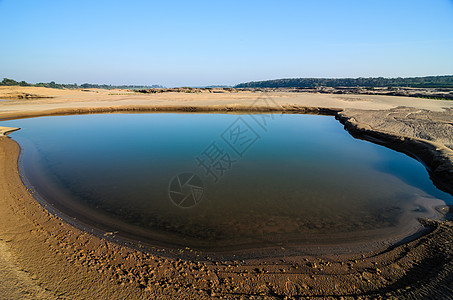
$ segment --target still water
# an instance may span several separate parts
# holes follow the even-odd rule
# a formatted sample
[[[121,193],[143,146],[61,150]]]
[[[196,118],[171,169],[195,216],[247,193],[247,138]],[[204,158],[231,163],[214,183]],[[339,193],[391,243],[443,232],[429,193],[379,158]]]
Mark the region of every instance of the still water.
[[[107,114],[45,117],[0,122],[2,126],[21,127],[21,130],[9,135],[21,145],[22,153],[20,162],[25,179],[43,199],[68,216],[100,228],[114,230],[142,241],[147,240],[158,244],[211,249],[229,249],[278,245],[331,244],[363,240],[385,239],[392,235],[408,235],[419,229],[416,217],[436,217],[433,206],[445,203],[453,203],[453,197],[436,189],[430,181],[426,170],[419,162],[402,154],[374,144],[352,138],[333,117],[289,114],[281,115],[175,114],[157,113],[153,114]]]

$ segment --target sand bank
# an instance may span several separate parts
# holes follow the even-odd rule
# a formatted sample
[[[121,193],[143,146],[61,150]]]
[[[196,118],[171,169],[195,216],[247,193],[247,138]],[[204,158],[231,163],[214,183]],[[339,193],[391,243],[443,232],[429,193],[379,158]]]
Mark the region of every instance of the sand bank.
[[[19,130],[21,128],[6,127],[0,126],[0,136],[5,136],[12,132]]]
[[[305,256],[289,252],[285,257],[239,260],[205,259],[195,262],[168,255],[164,249],[158,249],[162,254],[144,253],[109,241],[110,237],[100,238],[71,226],[41,207],[23,185],[17,170],[18,144],[6,137],[0,137],[0,207],[0,274],[2,285],[0,298],[17,298],[18,292],[22,298],[131,298],[207,298],[214,296],[233,298],[256,296],[269,298],[289,296],[346,297],[444,297],[453,295],[451,283],[453,276],[453,223],[448,221],[424,221],[429,233],[413,241],[393,248],[379,251],[337,255]],[[431,128],[450,124],[451,112],[442,107],[452,108],[453,104],[435,100],[413,104],[414,98],[402,99],[382,96],[363,100],[363,94],[355,101],[340,99],[335,95],[308,96],[282,95],[265,95],[272,105],[256,104],[263,96],[250,93],[202,97],[195,95],[166,95],[162,98],[151,95],[136,100],[137,95],[104,95],[90,101],[90,96],[83,98],[78,94],[95,92],[80,92],[69,95],[51,95],[54,90],[47,89],[39,93],[55,98],[3,101],[0,105],[0,120],[44,115],[128,111],[244,111],[252,106],[258,111],[282,109],[294,113],[317,113],[335,115],[354,135],[381,143],[417,157],[425,163],[434,175],[444,178],[448,189],[452,167],[451,152],[452,136]],[[425,124],[411,131],[403,128],[413,126],[406,122],[414,118],[414,124]],[[398,108],[402,101],[408,108]],[[191,249],[180,249],[182,253]]]

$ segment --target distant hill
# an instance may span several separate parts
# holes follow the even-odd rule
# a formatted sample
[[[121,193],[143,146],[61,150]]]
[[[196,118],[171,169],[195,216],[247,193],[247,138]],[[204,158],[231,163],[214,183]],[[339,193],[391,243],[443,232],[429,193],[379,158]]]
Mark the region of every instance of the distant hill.
[[[207,86],[192,86],[192,88],[198,88],[205,89],[212,88],[210,89],[215,88],[233,88],[233,86],[225,85],[209,85]]]
[[[41,83],[31,84],[24,81],[18,82],[12,79],[4,78],[3,77],[3,81],[0,82],[0,86],[29,86],[40,87],[57,88],[64,89],[62,88],[71,89],[75,89],[82,88],[86,89],[90,88],[109,89],[139,89],[160,88],[164,88],[164,86],[158,85],[117,85],[113,85],[101,84],[103,85],[86,83],[79,85],[75,83],[73,84],[60,84],[53,81],[48,83]]]
[[[328,87],[338,88],[339,87],[407,87],[430,88],[453,88],[453,78],[452,74],[447,76],[433,76],[421,77],[399,78],[385,78],[381,77],[373,78],[305,78],[280,79],[242,83],[235,86],[235,88],[305,88]]]

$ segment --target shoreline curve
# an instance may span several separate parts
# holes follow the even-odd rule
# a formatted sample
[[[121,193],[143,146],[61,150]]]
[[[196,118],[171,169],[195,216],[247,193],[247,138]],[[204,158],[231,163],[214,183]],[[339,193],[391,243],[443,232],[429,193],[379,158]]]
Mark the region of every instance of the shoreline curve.
[[[424,224],[432,228],[431,232],[410,242],[382,252],[329,257],[322,259],[315,257],[305,257],[299,260],[294,257],[285,262],[285,268],[302,267],[303,273],[297,273],[299,278],[290,286],[276,277],[288,278],[283,271],[277,272],[273,260],[237,262],[194,262],[142,253],[132,249],[123,247],[80,231],[40,207],[23,186],[18,186],[19,175],[17,171],[18,144],[3,136],[0,140],[0,160],[6,181],[1,185],[2,203],[8,208],[1,214],[8,219],[19,218],[25,227],[31,228],[29,234],[48,237],[42,240],[44,245],[52,249],[55,256],[63,255],[62,271],[77,265],[77,270],[88,275],[95,283],[92,289],[98,292],[112,293],[115,297],[121,294],[120,289],[105,283],[104,275],[111,271],[113,281],[131,285],[124,289],[140,298],[146,295],[164,295],[175,286],[180,286],[179,281],[184,282],[182,277],[176,276],[178,280],[164,280],[165,276],[159,271],[150,278],[136,270],[151,270],[150,266],[167,270],[178,269],[179,265],[186,273],[192,273],[203,268],[212,272],[199,272],[204,281],[193,280],[190,285],[199,287],[190,290],[184,289],[180,292],[187,296],[208,297],[214,294],[234,295],[239,292],[229,291],[224,281],[211,279],[219,276],[221,270],[235,269],[242,272],[250,272],[264,283],[263,293],[270,296],[274,295],[289,296],[304,295],[319,296],[323,289],[322,284],[313,282],[310,278],[315,275],[328,274],[327,270],[344,270],[343,265],[352,263],[355,277],[357,273],[366,284],[351,280],[353,284],[340,287],[328,288],[332,295],[348,295],[347,289],[355,286],[355,294],[368,296],[385,294],[400,295],[407,290],[398,283],[417,278],[411,292],[420,294],[424,291],[434,292],[438,295],[451,295],[451,288],[439,284],[453,276],[452,249],[446,242],[453,236],[453,226],[451,221],[432,221],[426,220]],[[452,179],[453,168],[451,150],[443,145],[424,140],[375,131],[363,124],[356,122],[340,109],[331,109],[290,105],[282,109],[265,107],[251,112],[309,113],[335,116],[351,134],[370,141],[397,148],[396,150],[417,158],[423,162],[434,179],[448,176],[446,180],[436,179],[439,185],[448,191],[452,190]],[[192,107],[169,107],[147,106],[125,107],[115,107],[88,109],[69,109],[65,111],[46,111],[41,113],[16,115],[16,118],[71,114],[121,112],[211,112],[250,113],[246,106]],[[80,296],[86,292],[72,286],[56,286],[53,280],[43,274],[45,268],[36,266],[31,263],[22,262],[47,286],[56,291],[66,289]],[[434,259],[444,262],[428,281],[421,276],[415,276],[406,270],[420,270],[417,258],[426,261]],[[2,222],[0,228],[9,228],[9,232],[0,232],[1,241],[7,240],[16,246],[11,247],[19,260],[27,251],[23,249],[25,242],[13,236],[14,229]],[[372,284],[362,278],[384,277],[382,269],[388,271],[390,280],[380,281]],[[392,275],[390,270],[398,265],[400,259],[408,262],[407,269]],[[276,283],[270,288],[266,283],[266,269],[273,270]],[[256,286],[242,287],[242,295],[254,295]],[[367,271],[373,260],[383,265],[375,268],[375,273]],[[255,272],[250,266],[261,266],[264,261],[263,271]],[[336,275],[336,280],[342,277],[351,278],[351,273]],[[110,259],[116,251],[124,255]],[[149,263],[138,266],[130,261]],[[55,260],[52,255],[46,255],[49,261]],[[207,280],[213,280],[214,284],[206,285]],[[124,272],[129,272],[119,276],[113,274]],[[77,247],[79,239],[84,241]],[[71,247],[73,238],[76,246]],[[65,252],[68,248],[76,251]],[[436,248],[438,253],[430,253]],[[307,290],[304,285],[312,286]],[[52,223],[48,227],[41,225]],[[39,242],[33,246],[39,248]],[[121,263],[114,264],[115,259]],[[361,273],[356,270],[366,270]],[[213,272],[216,276],[208,275]],[[100,287],[104,283],[106,288]],[[387,270],[388,265],[393,267]],[[306,283],[302,284],[304,278]]]

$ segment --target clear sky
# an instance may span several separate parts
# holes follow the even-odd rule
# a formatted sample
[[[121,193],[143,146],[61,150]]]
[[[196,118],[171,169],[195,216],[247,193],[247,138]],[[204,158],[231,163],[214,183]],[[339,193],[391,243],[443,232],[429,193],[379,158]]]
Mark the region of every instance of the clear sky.
[[[62,1],[0,0],[0,77],[36,82],[131,84],[161,84],[167,86],[196,86],[216,84],[234,85],[240,82],[293,77],[368,77],[372,76],[395,77],[453,74],[453,0],[354,0],[268,1],[264,0],[158,1],[68,0]]]

